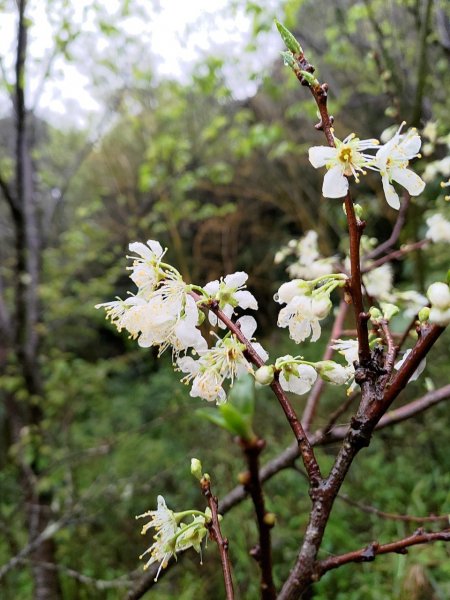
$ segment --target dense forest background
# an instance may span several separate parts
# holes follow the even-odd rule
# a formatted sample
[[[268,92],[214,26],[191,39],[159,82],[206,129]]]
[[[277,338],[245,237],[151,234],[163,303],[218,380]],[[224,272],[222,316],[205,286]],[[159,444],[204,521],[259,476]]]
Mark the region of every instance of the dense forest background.
[[[125,0],[114,14],[91,2],[89,29],[74,21],[72,1],[45,0],[53,32],[46,60],[25,53],[23,79],[17,83],[13,60],[2,57],[2,116],[0,122],[0,296],[0,533],[0,596],[6,600],[31,598],[37,580],[49,589],[40,598],[123,599],[142,577],[138,556],[147,546],[133,517],[155,506],[157,494],[163,493],[170,506],[202,504],[189,472],[190,457],[199,457],[212,475],[219,498],[233,488],[244,465],[232,438],[195,413],[204,402],[190,397],[165,354],[161,360],[114,329],[94,305],[125,294],[130,285],[125,268],[128,242],[156,239],[169,248],[168,259],[187,280],[201,284],[238,269],[249,272],[249,288],[259,300],[259,337],[272,356],[297,352],[285,332],[275,328],[277,308],[271,297],[286,276],[284,264],[274,265],[275,252],[289,240],[315,228],[323,255],[339,254],[346,245],[346,224],[340,201],[320,200],[321,175],[309,166],[307,149],[323,142],[315,128],[315,106],[279,57],[280,46],[269,36],[275,14],[295,32],[329,90],[338,138],[354,130],[362,138],[376,137],[388,127],[405,122],[420,129],[425,142],[416,169],[428,183],[425,192],[413,202],[401,243],[423,234],[426,216],[438,207],[450,219],[440,182],[449,177],[448,145],[450,23],[448,4],[438,0],[293,0],[265,3],[229,1],[228,13],[243,11],[252,18],[253,33],[242,57],[255,91],[245,98],[230,83],[227,73],[242,70],[239,58],[233,62],[218,54],[206,55],[183,80],[156,76],[152,48],[121,26],[126,19],[145,20],[154,8]],[[417,525],[368,511],[368,505],[386,513],[443,514],[450,512],[448,406],[444,402],[413,420],[379,432],[354,464],[326,532],[324,553],[341,552],[411,532]],[[412,549],[409,555],[386,555],[367,565],[354,565],[329,573],[313,590],[316,600],[447,600],[450,596],[449,548],[439,543]],[[267,504],[278,516],[273,535],[276,582],[286,576],[296,554],[309,502],[300,468],[283,471],[267,484]],[[219,598],[223,596],[219,559],[213,543],[205,551],[201,567],[197,555],[185,555],[148,593],[156,598]],[[257,599],[257,566],[248,554],[256,534],[250,507],[245,501],[227,515],[222,527],[229,540],[239,598]],[[41,93],[47,84],[57,85],[60,71],[79,64],[102,111],[76,119],[51,118]],[[26,135],[22,137],[34,229],[22,238],[33,243],[21,258],[36,257],[30,281],[18,267],[17,233],[21,228],[9,196],[15,188],[18,94],[22,88]],[[394,264],[396,288],[425,290],[430,281],[445,278],[449,263],[448,246],[435,245]],[[258,391],[256,426],[267,441],[266,461],[291,443],[291,433],[272,398]],[[368,177],[356,200],[364,207],[369,236],[386,239],[396,216],[385,204],[379,179]],[[449,332],[433,348],[424,374],[401,394],[403,403],[447,382]],[[21,342],[16,330],[33,290],[37,293],[33,320],[20,329],[31,344]],[[319,428],[335,405],[335,391],[327,391],[314,425]],[[326,341],[307,346],[309,360],[320,358]],[[3,1],[0,10],[9,15],[26,3]],[[29,73],[39,73],[43,84],[30,91]],[[319,449],[321,461],[333,456],[333,445]],[[43,543],[30,547],[32,525]],[[29,21],[28,35],[39,36],[35,23]],[[95,38],[103,40],[101,54],[92,43]],[[16,294],[25,298],[23,306],[15,304]]]

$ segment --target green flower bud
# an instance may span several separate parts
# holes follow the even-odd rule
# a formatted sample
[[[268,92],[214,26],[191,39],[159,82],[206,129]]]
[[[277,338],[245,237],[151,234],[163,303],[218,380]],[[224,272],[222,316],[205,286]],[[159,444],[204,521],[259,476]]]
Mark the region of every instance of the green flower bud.
[[[370,317],[372,321],[377,321],[382,318],[383,315],[382,314],[380,310],[376,307],[372,306],[369,310]]]
[[[303,51],[299,43],[290,31],[282,24],[275,18],[275,23],[278,30],[282,39],[286,46],[292,53],[297,54],[303,54]]]
[[[418,318],[421,323],[429,321],[430,309],[429,307],[423,307],[419,312],[418,314]]]
[[[193,458],[191,460],[191,473],[194,477],[200,481],[201,480],[203,476],[202,469],[202,465],[199,459]]]

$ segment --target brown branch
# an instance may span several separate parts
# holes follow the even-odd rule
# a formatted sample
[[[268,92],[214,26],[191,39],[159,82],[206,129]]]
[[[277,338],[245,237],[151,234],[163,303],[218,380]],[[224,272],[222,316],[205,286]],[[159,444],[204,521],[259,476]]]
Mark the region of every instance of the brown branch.
[[[337,498],[349,505],[357,508],[364,512],[375,515],[383,519],[412,523],[428,523],[443,522],[447,525],[450,525],[450,515],[435,515],[423,517],[405,514],[387,513],[389,512],[382,511],[370,505],[368,505],[355,501],[345,494],[339,494]]]
[[[362,273],[369,272],[382,265],[393,260],[399,260],[405,257],[409,253],[413,251],[421,248],[425,246],[429,243],[429,240],[425,239],[404,246],[398,250],[392,252],[382,257],[366,266],[362,268]]]
[[[450,529],[446,529],[438,532],[424,532],[421,528],[412,535],[397,541],[381,545],[377,542],[373,542],[366,547],[362,549],[347,553],[339,556],[335,556],[318,562],[315,572],[315,578],[319,579],[328,571],[335,569],[351,562],[369,562],[374,560],[378,555],[392,553],[406,554],[408,547],[436,541],[450,541]]]
[[[315,414],[320,397],[324,387],[324,380],[318,377],[308,397],[302,418],[302,424],[305,431],[309,432]],[[333,350],[331,347],[331,342],[341,336],[341,334],[347,311],[348,305],[345,300],[341,300],[326,349],[323,356],[322,360],[330,360],[333,354]]]
[[[256,515],[259,533],[259,544],[251,551],[251,555],[256,559],[260,566],[261,572],[261,598],[264,600],[275,600],[276,594],[272,572],[271,530],[273,526],[273,521],[268,520],[268,514],[266,510],[259,467],[259,456],[265,445],[264,441],[260,439],[256,439],[251,441],[239,440],[247,459],[248,471],[248,481],[244,485],[244,489],[251,497],[253,502]]]
[[[387,351],[385,357],[384,368],[386,372],[386,381],[387,381],[394,367],[394,364],[398,349],[395,344],[392,334],[390,330],[388,321],[384,320],[380,320],[380,328],[382,332],[384,340],[387,346]]]
[[[233,583],[231,573],[231,567],[228,554],[228,540],[222,536],[219,520],[218,507],[218,502],[217,497],[213,496],[211,489],[209,478],[202,477],[200,484],[202,492],[206,499],[211,512],[211,522],[205,524],[208,529],[209,529],[210,535],[214,540],[218,547],[220,555],[225,586],[226,596],[226,600],[233,600],[234,596]]]
[[[450,398],[450,383],[440,389],[430,392],[424,396],[384,415],[374,429],[379,430],[402,422],[421,413],[439,403]],[[298,458],[298,445],[294,443],[276,457],[267,463],[260,469],[259,478],[262,484],[267,481],[285,469],[292,468]],[[323,428],[309,436],[309,440],[312,446],[333,444],[344,439],[348,431],[348,426],[335,428],[325,435]],[[148,571],[127,594],[126,600],[138,600],[153,586],[157,568],[152,566]],[[223,515],[227,513],[247,497],[248,493],[243,486],[238,485],[222,498],[219,504],[219,512]],[[170,563],[164,573],[177,563]]]

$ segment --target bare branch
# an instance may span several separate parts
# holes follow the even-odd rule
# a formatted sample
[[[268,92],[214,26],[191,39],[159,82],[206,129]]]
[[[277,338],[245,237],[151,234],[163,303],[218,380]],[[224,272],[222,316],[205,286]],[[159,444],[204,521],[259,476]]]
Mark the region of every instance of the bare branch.
[[[369,562],[374,560],[378,555],[392,553],[406,554],[409,547],[436,541],[450,541],[450,528],[439,532],[424,532],[421,528],[412,535],[397,541],[381,545],[377,542],[373,542],[368,546],[362,549],[326,559],[318,562],[315,573],[315,577],[320,578],[326,572],[352,562]]]

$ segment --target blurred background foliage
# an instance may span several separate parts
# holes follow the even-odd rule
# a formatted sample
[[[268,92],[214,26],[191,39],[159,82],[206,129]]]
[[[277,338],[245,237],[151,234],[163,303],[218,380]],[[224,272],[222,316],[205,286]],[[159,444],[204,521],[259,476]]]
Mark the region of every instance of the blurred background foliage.
[[[322,254],[331,256],[345,248],[345,221],[340,202],[320,200],[321,175],[307,161],[308,146],[323,144],[312,100],[278,58],[276,46],[261,49],[273,58],[270,69],[248,75],[259,83],[253,96],[237,99],[225,80],[226,59],[211,56],[196,67],[187,82],[154,78],[136,39],[130,40],[97,2],[97,31],[112,41],[100,60],[90,55],[87,41],[85,70],[103,103],[104,118],[98,127],[57,125],[35,114],[32,123],[36,194],[44,240],[40,297],[42,308],[40,361],[46,393],[39,399],[44,416],[39,432],[27,427],[13,444],[5,411],[0,403],[0,566],[28,543],[23,516],[25,502],[16,459],[19,453],[34,459],[34,447],[39,446],[39,491],[51,493],[52,519],[66,521],[55,535],[57,566],[65,599],[122,599],[128,585],[102,589],[73,575],[69,569],[98,580],[140,577],[137,557],[150,542],[140,538],[134,515],[155,507],[157,494],[165,495],[169,507],[204,506],[189,469],[190,457],[200,457],[220,498],[235,485],[244,462],[230,435],[195,415],[200,401],[192,398],[172,369],[169,355],[159,359],[115,331],[93,305],[127,293],[126,254],[129,241],[157,239],[169,248],[168,258],[188,280],[200,284],[238,269],[250,273],[249,287],[259,300],[259,337],[272,356],[297,352],[284,331],[276,330],[275,290],[286,277],[283,265],[274,266],[273,257],[282,244],[310,229],[318,230]],[[230,1],[228,11],[244,8],[253,20],[253,38],[246,51],[255,54],[261,36],[272,27],[274,14],[297,34],[321,81],[330,83],[330,105],[339,138],[355,130],[361,138],[372,137],[403,120],[425,131],[423,158],[416,162],[417,172],[427,174],[427,189],[414,203],[401,242],[412,240],[424,233],[424,215],[437,208],[450,215],[439,184],[450,172],[443,160],[448,149],[448,99],[450,36],[448,5],[438,0],[290,0],[265,7],[253,1]],[[423,515],[450,512],[448,412],[444,404],[407,423],[382,431],[357,459],[342,491],[347,497],[387,512]],[[440,543],[413,549],[408,556],[386,555],[367,565],[350,565],[328,574],[315,586],[313,598],[345,600],[444,600],[450,597],[448,548]],[[267,483],[267,505],[278,516],[273,536],[276,581],[280,585],[293,563],[310,506],[303,473],[289,469]],[[414,531],[411,524],[381,519],[338,498],[320,556],[356,549],[376,539],[384,543]],[[187,555],[148,594],[158,598],[223,598],[218,555],[211,542],[200,567],[197,555]],[[247,552],[257,539],[249,501],[229,513],[222,524],[229,542],[239,598],[258,598],[258,568]],[[437,245],[395,265],[396,287],[423,291],[431,281],[444,278],[449,258],[448,248]],[[266,461],[292,442],[290,432],[271,395],[258,391],[255,430],[267,440]],[[396,216],[385,204],[379,179],[369,177],[359,186],[358,201],[364,208],[368,235],[386,240]],[[448,372],[448,333],[432,351],[425,374],[401,395],[404,403],[443,383]],[[54,44],[70,65],[80,58],[71,54],[71,42],[84,34],[71,23],[70,2],[47,2],[49,11],[60,10]],[[8,303],[15,276],[11,226],[4,203],[0,203],[2,278]],[[6,600],[32,597],[32,579],[26,560],[0,580],[0,596]],[[1,395],[29,401],[13,356],[2,353]],[[7,175],[14,160],[11,115],[0,120],[1,170]],[[327,389],[314,425],[323,425],[338,401],[335,391]],[[308,359],[321,356],[327,331],[320,341],[301,350]],[[123,2],[124,12],[143,18],[136,2]],[[335,447],[319,450],[320,461],[330,465]],[[132,76],[121,78],[122,66],[134,61]],[[297,397],[292,400],[300,411],[305,400]]]

